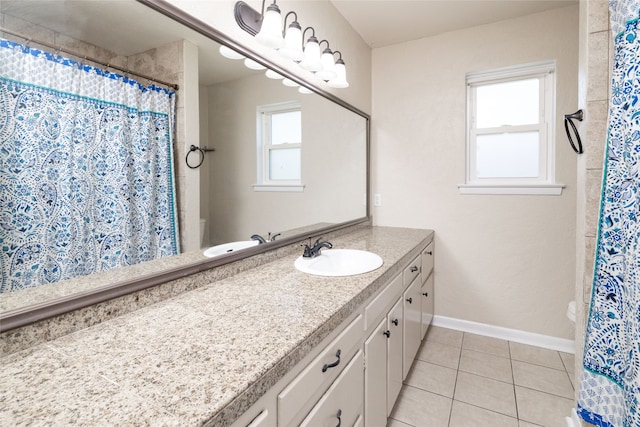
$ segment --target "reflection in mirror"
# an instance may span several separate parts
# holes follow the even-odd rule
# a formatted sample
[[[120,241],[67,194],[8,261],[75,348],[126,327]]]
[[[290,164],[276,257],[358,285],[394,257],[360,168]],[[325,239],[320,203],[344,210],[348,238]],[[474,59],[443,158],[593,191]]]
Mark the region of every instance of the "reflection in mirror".
[[[220,55],[220,44],[133,0],[114,1],[23,1],[3,0],[0,4],[0,27],[32,39],[29,46],[52,50],[37,44],[38,39],[79,53],[74,59],[84,63],[88,57],[159,80],[178,84],[173,163],[180,254],[133,265],[122,264],[117,269],[37,286],[41,281],[33,281],[17,292],[0,292],[0,315],[94,291],[154,274],[208,262],[203,252],[210,247],[238,241],[252,241],[247,250],[235,245],[233,250],[255,252],[254,233],[269,241],[275,234],[280,239],[302,236],[317,230],[366,217],[367,117],[297,85],[287,86],[270,71],[248,69],[243,59],[231,59]],[[300,138],[270,145],[264,112],[292,104],[297,106],[301,123]],[[201,167],[191,169],[185,162],[191,144],[206,149]],[[0,31],[0,37],[25,44],[25,40]],[[298,175],[291,176],[287,170],[295,163]],[[130,76],[146,85],[151,84],[143,78]],[[2,265],[4,275],[8,266]]]

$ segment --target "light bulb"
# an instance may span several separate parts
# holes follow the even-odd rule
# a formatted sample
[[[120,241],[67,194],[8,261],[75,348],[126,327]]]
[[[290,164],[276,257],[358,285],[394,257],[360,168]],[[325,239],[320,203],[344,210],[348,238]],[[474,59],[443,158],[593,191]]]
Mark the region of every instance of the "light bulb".
[[[279,7],[275,3],[269,5],[263,17],[260,31],[256,35],[255,37],[258,42],[264,46],[270,47],[276,49],[281,48],[284,42],[282,34],[282,19]]]
[[[302,48],[302,35],[301,28],[298,22],[294,21],[289,26],[285,34],[283,47],[279,49],[279,53],[283,56],[291,60],[298,62],[304,58],[304,54]]]
[[[244,59],[244,64],[247,68],[255,70],[264,70],[267,68],[255,61],[249,58]]]
[[[334,59],[333,54],[330,49],[326,48],[324,51],[320,59],[322,69],[316,72],[316,76],[322,80],[328,81],[336,77],[337,73],[335,71]]]
[[[266,77],[267,77],[271,79],[282,79],[285,77],[280,74],[270,69],[267,69],[265,73]]]
[[[296,82],[288,78],[284,78],[282,82],[283,84],[284,85],[290,87],[296,87],[300,85]]]
[[[329,86],[335,88],[345,88],[349,86],[349,84],[346,79],[346,69],[344,61],[342,59],[338,59],[335,64],[334,69],[336,73],[336,77],[330,80],[328,83]]]
[[[219,49],[220,54],[225,57],[231,59],[241,59],[246,58],[241,54],[224,45],[221,45]]]
[[[320,61],[320,51],[318,42],[316,36],[311,36],[308,40],[305,46],[304,51],[304,58],[300,65],[306,70],[314,72],[322,70],[322,65]]]

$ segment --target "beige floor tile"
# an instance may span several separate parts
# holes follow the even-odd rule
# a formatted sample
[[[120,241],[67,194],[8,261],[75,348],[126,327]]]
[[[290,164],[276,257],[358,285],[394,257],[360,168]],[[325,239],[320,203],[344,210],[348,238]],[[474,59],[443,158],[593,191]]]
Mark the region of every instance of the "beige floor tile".
[[[463,336],[463,332],[431,325],[428,330],[425,339],[428,341],[433,341],[452,346],[460,348],[462,345]]]
[[[444,367],[419,360],[415,360],[411,369],[405,381],[408,385],[448,397],[453,397],[457,373],[457,370]]]
[[[400,422],[400,421],[389,418],[387,423],[386,427],[412,427],[411,425]]]
[[[432,393],[409,386],[404,386],[392,413],[391,418],[416,427],[440,427],[447,426],[448,424],[452,401],[451,399]]]
[[[509,345],[512,359],[556,369],[565,370],[564,364],[558,351],[551,350],[543,348],[519,343],[509,342]]]
[[[574,373],[575,371],[575,355],[573,354],[568,353],[560,352],[560,356],[562,360],[566,370],[570,373]]]
[[[574,407],[574,403],[573,399],[569,399],[537,391],[522,387],[516,386],[515,388],[519,419],[543,426],[548,427],[566,427],[566,422],[565,417],[569,416]]]
[[[512,363],[513,369],[513,375],[515,384],[521,386],[567,398],[572,399],[574,395],[574,390],[568,375],[564,370],[557,370],[514,360]]]
[[[464,333],[463,343],[462,348],[464,349],[482,352],[504,357],[510,357],[508,341],[500,339],[489,337],[468,333]]]
[[[449,427],[484,427],[488,426],[495,427],[518,427],[518,420],[514,418],[485,409],[454,400],[452,407],[451,416]]]
[[[517,417],[516,404],[513,385],[511,384],[488,378],[470,374],[463,372],[459,372],[457,377],[454,400],[459,401],[483,408],[509,416],[513,417]]]
[[[512,383],[513,379],[510,359],[485,353],[467,350],[463,349],[460,358],[459,370],[470,373],[506,382]]]
[[[434,341],[426,341],[425,339],[416,357],[418,359],[427,362],[454,369],[457,369],[459,363],[461,350],[460,347],[451,346]]]
[[[521,427],[542,427],[538,424],[535,424],[527,422],[528,421],[519,420],[519,422],[518,426]]]

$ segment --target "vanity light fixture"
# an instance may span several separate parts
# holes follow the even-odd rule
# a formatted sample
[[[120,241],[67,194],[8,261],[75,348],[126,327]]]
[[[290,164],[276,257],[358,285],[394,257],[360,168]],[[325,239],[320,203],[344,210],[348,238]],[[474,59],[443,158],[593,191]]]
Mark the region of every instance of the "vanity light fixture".
[[[255,37],[262,45],[276,49],[278,49],[283,46],[284,42],[283,36],[281,31],[282,25],[282,17],[279,8],[274,0],[273,4],[269,5],[266,12],[264,13],[261,28],[259,32]]]
[[[220,54],[225,57],[229,59],[245,59],[244,55],[241,54],[235,51],[224,45],[221,45],[219,49]]]
[[[320,61],[322,69],[316,72],[316,76],[322,80],[328,81],[336,77],[338,75],[335,71],[334,57],[332,52],[329,47],[329,43],[327,40],[323,40],[318,44],[321,45],[326,41],[326,47],[323,52],[320,58]]]
[[[283,84],[284,85],[290,87],[296,87],[300,86],[298,83],[288,78],[284,78],[282,82]]]
[[[285,15],[284,23],[286,28],[287,18],[292,14],[294,15],[294,19],[284,33],[284,45],[279,49],[279,53],[286,58],[298,62],[304,58],[303,48],[302,50],[303,36],[301,27],[297,20],[297,15],[293,10]]]
[[[330,80],[326,83],[331,87],[336,88],[345,88],[349,86],[346,77],[346,69],[345,64],[342,58],[342,55],[340,51],[335,51],[334,54],[337,53],[340,55],[338,60],[335,63],[334,71],[336,72],[336,77]]]
[[[299,63],[302,68],[313,73],[320,79],[326,82],[332,88],[347,88],[349,84],[346,79],[346,70],[342,54],[338,51],[332,52],[326,39],[319,43],[313,27],[307,27],[303,32],[298,21],[297,13],[293,11],[286,13],[284,20],[284,27],[280,10],[275,0],[267,8],[265,13],[265,4],[266,0],[262,0],[262,14],[256,11],[243,1],[235,2],[234,15],[237,23],[243,30],[256,37],[257,41],[262,45],[276,49],[283,57]],[[305,35],[308,30],[312,30],[312,34],[304,44]],[[293,14],[293,20],[287,28],[287,18]],[[320,44],[326,42],[326,48],[320,54]],[[341,56],[334,63],[334,55],[337,52]]]
[[[315,35],[315,30],[311,27],[307,27],[303,33],[303,38],[309,28],[312,32],[312,35],[308,38],[306,43],[304,46],[304,58],[300,64],[301,67],[309,71],[316,72],[322,70],[322,65],[320,61],[320,49],[318,41]]]
[[[282,79],[285,77],[280,74],[270,69],[267,69],[265,73],[266,77],[277,80],[278,79]]]
[[[266,67],[259,63],[249,58],[245,58],[244,63],[245,66],[250,69],[257,70],[264,70],[267,68]]]

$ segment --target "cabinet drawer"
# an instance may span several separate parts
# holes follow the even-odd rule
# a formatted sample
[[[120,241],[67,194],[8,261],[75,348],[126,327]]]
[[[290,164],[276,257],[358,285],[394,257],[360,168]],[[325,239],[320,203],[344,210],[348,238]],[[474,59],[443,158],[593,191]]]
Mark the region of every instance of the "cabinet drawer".
[[[432,242],[424,249],[423,249],[421,253],[422,281],[425,282],[430,275],[433,269],[434,263],[434,242]]]
[[[358,421],[361,416],[363,408],[363,390],[364,372],[363,355],[362,351],[359,351],[344,371],[315,406],[301,424],[301,427],[336,426],[336,425],[347,426],[354,426]]]
[[[396,278],[391,281],[365,308],[365,330],[367,331],[377,323],[386,313],[387,308],[401,295],[403,288],[402,286],[403,282],[402,275],[399,274]]]
[[[329,387],[329,386],[341,372],[346,364],[354,355],[362,343],[363,317],[358,315],[298,376],[278,395],[278,426],[286,426],[297,423],[301,418],[300,414],[304,415],[314,402],[310,402],[315,395],[316,397]],[[335,356],[340,350],[340,357]]]
[[[403,282],[405,288],[411,284],[414,278],[420,274],[421,264],[421,258],[420,260],[421,255],[419,255],[414,259],[413,259],[409,265],[404,269],[403,274]]]

